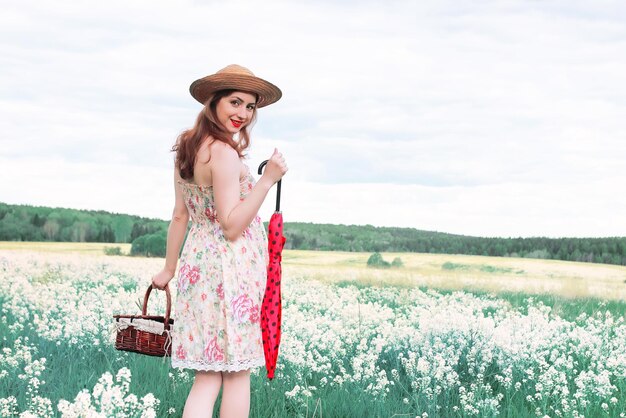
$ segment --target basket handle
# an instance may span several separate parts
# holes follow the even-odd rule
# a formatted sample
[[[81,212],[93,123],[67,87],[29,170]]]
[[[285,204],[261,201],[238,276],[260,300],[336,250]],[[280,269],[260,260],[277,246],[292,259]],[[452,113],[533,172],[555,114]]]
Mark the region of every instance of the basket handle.
[[[167,303],[166,301],[166,309],[164,321],[164,328],[169,330],[169,322],[171,310],[171,296],[168,284],[164,289],[165,291]],[[147,316],[147,306],[149,297],[153,289],[153,285],[151,283],[147,289],[144,299],[142,311],[142,316]]]

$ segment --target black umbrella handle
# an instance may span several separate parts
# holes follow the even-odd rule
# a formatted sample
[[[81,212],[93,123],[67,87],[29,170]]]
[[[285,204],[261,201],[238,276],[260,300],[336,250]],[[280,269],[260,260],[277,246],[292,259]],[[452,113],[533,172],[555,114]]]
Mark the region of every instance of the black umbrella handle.
[[[282,179],[277,182],[277,187],[276,208],[275,212],[280,212],[280,203],[281,185]],[[261,175],[263,169],[268,162],[270,160],[265,160],[259,165],[258,170],[258,174]]]

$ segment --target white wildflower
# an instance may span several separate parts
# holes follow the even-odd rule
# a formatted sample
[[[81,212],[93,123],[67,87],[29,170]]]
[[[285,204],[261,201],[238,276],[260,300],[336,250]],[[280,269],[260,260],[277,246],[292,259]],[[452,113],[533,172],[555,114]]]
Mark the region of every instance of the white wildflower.
[[[300,387],[299,385],[295,385],[293,389],[291,391],[285,392],[285,396],[288,398],[294,398],[300,391]]]

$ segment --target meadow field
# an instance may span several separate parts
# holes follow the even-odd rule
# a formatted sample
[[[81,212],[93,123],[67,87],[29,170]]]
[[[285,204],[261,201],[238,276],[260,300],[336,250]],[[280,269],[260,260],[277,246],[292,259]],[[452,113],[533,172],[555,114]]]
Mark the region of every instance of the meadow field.
[[[382,254],[386,261],[400,256],[404,266],[393,269],[366,268],[368,253],[286,251],[283,257],[283,336],[276,379],[268,381],[261,369],[252,374],[252,417],[626,417],[626,267],[542,260],[431,254]],[[115,351],[113,345],[112,314],[137,312],[151,275],[161,268],[163,260],[104,255],[105,244],[0,243],[0,417],[179,417],[193,377],[191,372],[172,369],[168,360]],[[165,299],[160,292],[150,299],[150,312],[163,313]]]

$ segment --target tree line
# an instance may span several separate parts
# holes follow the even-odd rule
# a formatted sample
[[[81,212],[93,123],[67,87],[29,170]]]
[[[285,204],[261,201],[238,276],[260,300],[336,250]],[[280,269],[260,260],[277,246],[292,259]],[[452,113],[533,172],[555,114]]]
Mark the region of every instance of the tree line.
[[[588,238],[550,238],[542,237],[520,238],[485,238],[419,230],[410,228],[384,227],[377,227],[369,225],[343,225],[300,223],[293,224],[286,222],[285,227],[286,244],[284,248],[313,250],[372,252],[414,252],[494,256],[551,259],[609,264],[626,265],[626,237]]]
[[[485,238],[419,230],[410,228],[376,227],[369,225],[341,225],[286,222],[284,226],[286,239],[285,249],[366,252],[415,252],[538,258],[626,265],[626,237],[590,238]],[[0,202],[0,241],[46,241],[132,243],[131,255],[164,256],[168,221],[107,212],[4,204]]]
[[[151,246],[143,245],[151,235],[164,235],[167,227],[166,221],[158,219],[152,219],[131,215],[110,213],[105,211],[94,211],[24,205],[11,205],[0,202],[0,241],[36,241],[81,242],[132,243],[141,237],[139,248],[135,253],[145,255],[162,255],[165,239],[158,243],[151,242]]]

